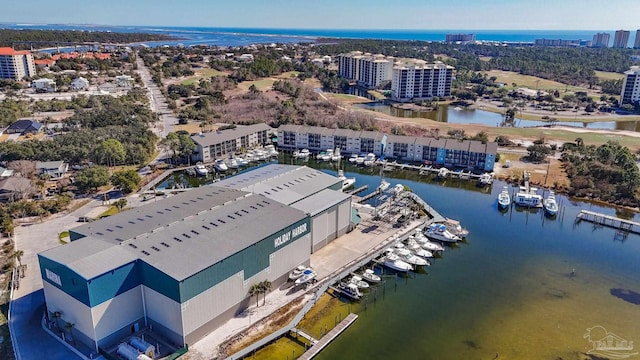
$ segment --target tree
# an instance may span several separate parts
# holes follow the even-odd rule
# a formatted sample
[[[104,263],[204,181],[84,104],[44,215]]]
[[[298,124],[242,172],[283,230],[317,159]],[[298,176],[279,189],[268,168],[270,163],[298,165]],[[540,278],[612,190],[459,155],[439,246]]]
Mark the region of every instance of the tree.
[[[84,192],[95,192],[99,187],[107,185],[109,182],[109,172],[107,168],[103,166],[94,166],[79,170],[75,177],[74,183],[77,187],[79,191]]]
[[[579,137],[575,139],[575,142],[578,147],[581,148],[583,147],[584,143],[583,139],[580,137]]]
[[[119,199],[112,204],[118,209],[118,212],[120,212],[126,207],[127,203],[127,199],[125,198],[121,198]]]
[[[12,255],[18,262],[21,267],[22,263],[21,265],[21,259],[24,254],[24,251],[22,250],[16,250]]]
[[[139,174],[133,169],[128,169],[115,172],[112,176],[110,180],[113,186],[121,190],[123,193],[128,194],[136,191],[140,188],[141,178]]]
[[[258,299],[259,301],[258,295],[260,292],[260,288],[259,284],[254,284],[249,288],[249,292],[248,293],[250,297],[256,296],[256,306],[258,306]]]
[[[551,154],[552,150],[548,147],[542,144],[535,144],[528,147],[527,150],[529,153],[528,157],[531,161],[536,162],[541,162],[545,160],[547,156]]]
[[[14,227],[12,218],[10,217],[8,213],[4,212],[4,213],[0,222],[0,228],[2,232],[8,236],[12,236],[14,232]]]
[[[124,161],[126,157],[126,152],[124,146],[119,140],[111,138],[104,141],[95,149],[96,162],[101,164],[105,164],[109,167],[114,166]]]
[[[266,302],[266,293],[267,293],[271,290],[272,286],[272,283],[266,279],[258,284],[260,288],[260,291],[263,295],[263,306]]]

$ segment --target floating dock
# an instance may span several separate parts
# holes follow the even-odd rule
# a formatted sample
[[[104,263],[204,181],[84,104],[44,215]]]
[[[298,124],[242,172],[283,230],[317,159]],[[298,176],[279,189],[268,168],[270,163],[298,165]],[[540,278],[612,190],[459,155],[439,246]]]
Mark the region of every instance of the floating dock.
[[[594,223],[595,224],[609,227],[623,231],[631,233],[640,234],[640,223],[600,213],[594,212],[587,210],[581,210],[576,218],[576,222],[582,221],[582,220]]]
[[[315,344],[298,358],[300,360],[305,360],[312,359],[332,341],[351,325],[359,316],[355,314],[351,313],[336,326],[325,335]]]

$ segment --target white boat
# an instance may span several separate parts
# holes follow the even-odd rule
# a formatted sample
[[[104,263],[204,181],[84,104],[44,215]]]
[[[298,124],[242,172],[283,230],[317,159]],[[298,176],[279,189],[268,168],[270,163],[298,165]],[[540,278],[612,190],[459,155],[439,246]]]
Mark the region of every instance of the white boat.
[[[498,205],[500,209],[502,209],[506,208],[511,204],[511,200],[509,191],[508,186],[504,186],[502,190],[498,196]]]
[[[469,233],[469,231],[461,226],[460,222],[452,219],[446,218],[445,222],[443,223],[446,225],[447,229],[449,232],[462,238],[466,237]]]
[[[515,195],[514,199],[514,203],[519,206],[526,207],[532,207],[537,208],[542,207],[543,197],[535,192],[538,190],[534,188],[530,188],[528,192],[525,187],[520,187],[520,191]]]
[[[342,190],[345,190],[351,187],[355,184],[356,180],[355,178],[348,178],[344,175],[344,171],[343,170],[339,170],[338,173],[338,178],[342,180]]]
[[[255,149],[253,150],[254,158],[258,159],[256,160],[258,161],[262,161],[267,159],[268,157],[267,153],[264,151],[260,149]]]
[[[458,236],[451,233],[446,229],[446,225],[442,224],[431,224],[427,229],[425,235],[429,238],[437,241],[448,242],[456,242],[462,239]]]
[[[352,153],[348,159],[348,162],[353,163],[355,163],[358,157],[358,154],[354,154],[356,153],[353,154]]]
[[[234,157],[234,158],[239,166],[240,167],[248,166],[249,162],[243,158],[241,157]]]
[[[371,153],[367,154],[363,162],[363,165],[369,167],[374,165],[375,164],[376,158],[375,154]]]
[[[302,276],[295,280],[295,285],[297,286],[306,284],[314,280],[317,276],[316,272],[309,268],[307,268],[307,269],[303,271]]]
[[[338,146],[334,151],[331,157],[330,161],[335,162],[336,162],[340,161],[342,157],[340,148]]]
[[[322,161],[331,161],[334,154],[334,153],[333,149],[327,149],[325,153],[321,158]]]
[[[397,271],[403,272],[407,272],[413,270],[413,266],[404,261],[400,259],[398,255],[397,255],[392,252],[388,252],[385,256],[383,265],[387,267]]]
[[[220,172],[224,172],[228,170],[228,168],[224,160],[220,159],[216,159],[214,163],[214,168],[218,171]]]
[[[309,157],[310,155],[310,154],[309,150],[305,148],[299,151],[298,150],[294,151],[293,156],[294,158],[299,159],[305,159]]]
[[[352,299],[357,300],[361,298],[362,294],[356,285],[354,284],[342,282],[336,286],[336,290],[337,290],[342,294]]]
[[[295,280],[301,277],[302,276],[304,271],[308,269],[309,268],[303,265],[298,265],[289,275],[289,280]]]
[[[437,177],[442,178],[446,178],[448,176],[449,172],[450,171],[446,168],[442,167],[443,168],[440,168],[437,174]]]
[[[231,169],[235,169],[239,168],[239,165],[236,159],[234,158],[229,158],[225,160],[225,162],[226,166]]]
[[[478,182],[478,185],[482,186],[487,185],[491,185],[493,182],[493,174],[491,173],[482,173],[484,174],[480,175]]]
[[[202,176],[207,176],[209,171],[207,169],[203,164],[197,164],[195,167],[195,171],[197,175]]]
[[[268,145],[267,144],[264,148],[264,151],[267,157],[277,157],[279,153],[275,148],[276,147],[272,144]]]
[[[244,158],[247,162],[252,163],[254,163],[258,161],[258,159],[252,151],[246,153]]]
[[[361,154],[356,158],[355,163],[358,165],[363,165],[364,162],[366,157],[366,154]]]
[[[382,179],[380,184],[377,188],[376,190],[379,192],[383,192],[389,188],[390,184],[389,182],[384,179]]]
[[[381,277],[375,274],[373,270],[371,269],[366,269],[361,275],[361,276],[364,280],[369,282],[372,283],[377,283],[381,282]]]
[[[425,258],[419,257],[412,253],[409,249],[403,248],[396,248],[394,252],[401,260],[409,264],[416,266],[429,266],[430,264]]]
[[[404,185],[400,184],[396,184],[391,191],[394,193],[392,194],[398,195],[403,192],[405,188]]]
[[[321,160],[326,156],[326,152],[324,151],[322,151],[316,155],[316,160]]]
[[[412,251],[415,255],[426,259],[427,258],[432,258],[434,254],[430,251],[423,248],[421,244],[417,242],[414,238],[410,238],[407,244],[407,248]]]
[[[365,289],[369,288],[369,284],[363,280],[360,276],[353,275],[349,280],[349,283],[356,285],[359,289]]]
[[[555,197],[555,193],[552,191],[550,191],[548,197],[544,200],[543,205],[545,211],[548,215],[553,216],[557,214],[558,210],[558,205]]]

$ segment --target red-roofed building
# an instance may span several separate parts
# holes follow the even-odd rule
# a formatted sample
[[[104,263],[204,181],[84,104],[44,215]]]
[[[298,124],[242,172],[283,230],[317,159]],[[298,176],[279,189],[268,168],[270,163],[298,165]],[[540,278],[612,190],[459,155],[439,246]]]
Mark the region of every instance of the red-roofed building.
[[[0,78],[17,80],[21,80],[26,77],[31,77],[36,74],[36,70],[33,55],[27,51],[16,51],[12,48],[8,47],[0,47]]]
[[[44,68],[48,68],[54,65],[55,65],[56,60],[50,59],[35,59],[34,62],[36,66]]]

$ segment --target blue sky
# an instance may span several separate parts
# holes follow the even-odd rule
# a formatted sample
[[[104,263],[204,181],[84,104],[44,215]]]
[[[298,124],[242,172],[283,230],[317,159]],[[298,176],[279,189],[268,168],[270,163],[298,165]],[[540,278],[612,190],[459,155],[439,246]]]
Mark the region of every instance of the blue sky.
[[[1,23],[40,23],[128,25],[189,26],[224,27],[343,29],[556,29],[579,30],[604,29],[611,30],[624,28],[634,30],[640,28],[640,0],[402,0],[187,0],[25,0],[5,0],[0,17]]]

